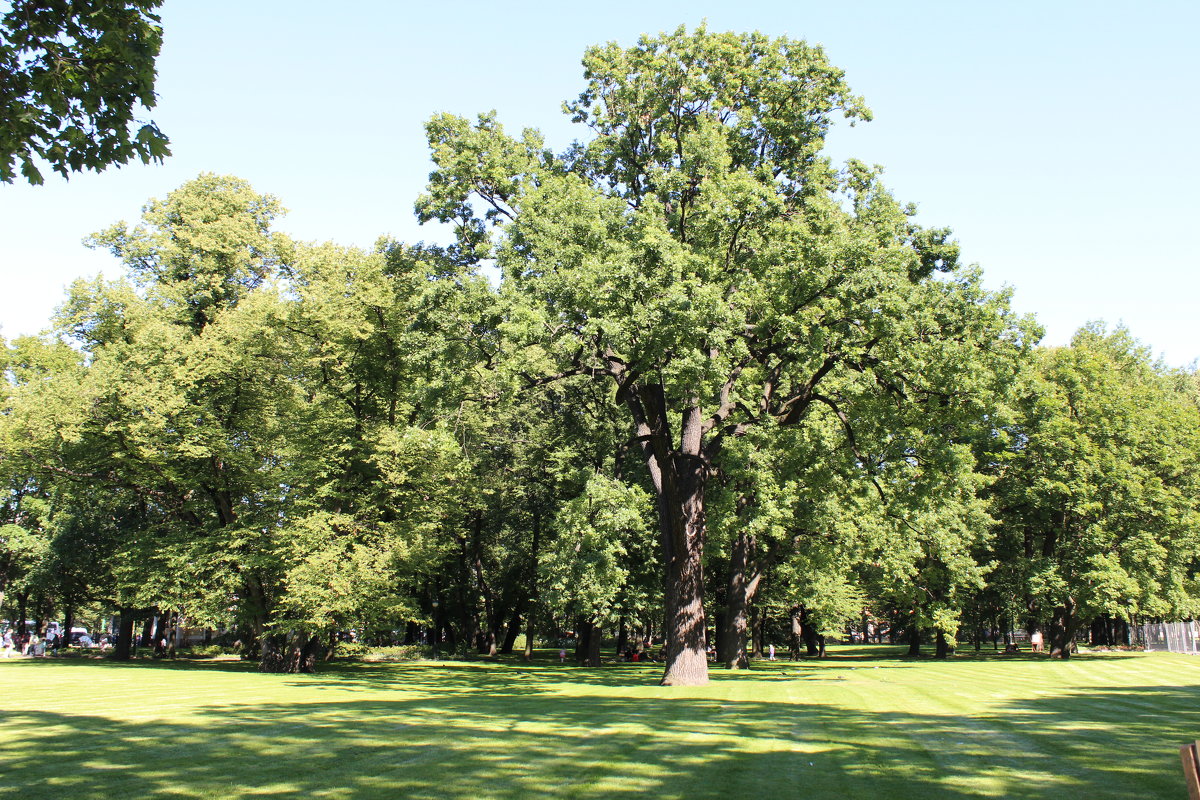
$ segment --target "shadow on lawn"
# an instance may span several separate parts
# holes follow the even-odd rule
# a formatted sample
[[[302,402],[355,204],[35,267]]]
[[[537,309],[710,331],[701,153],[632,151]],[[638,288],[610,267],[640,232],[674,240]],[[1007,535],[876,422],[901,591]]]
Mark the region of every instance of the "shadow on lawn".
[[[659,675],[655,665],[627,665],[605,672],[557,666],[481,668],[463,664],[351,665],[318,676],[274,676],[289,683],[345,688],[347,681],[426,692],[425,696],[249,705],[217,709],[194,708],[181,724],[23,710],[5,713],[4,726],[17,734],[0,745],[0,797],[235,797],[264,796],[356,798],[500,798],[644,795],[659,798],[798,797],[959,798],[984,796],[1113,798],[1183,795],[1174,748],[1200,733],[1200,687],[1123,687],[1045,696],[963,718],[789,702],[761,702],[677,696],[632,697],[602,692],[603,684],[626,687],[636,677],[651,685]],[[594,695],[567,698],[554,688],[586,676]],[[719,673],[729,680],[758,679],[771,673]],[[183,668],[237,668],[226,663]]]

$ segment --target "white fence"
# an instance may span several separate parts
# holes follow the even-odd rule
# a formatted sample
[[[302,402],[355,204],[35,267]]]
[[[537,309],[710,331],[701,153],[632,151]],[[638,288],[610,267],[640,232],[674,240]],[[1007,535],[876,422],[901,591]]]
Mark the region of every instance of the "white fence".
[[[1160,623],[1144,624],[1140,626],[1140,634],[1146,651],[1174,652],[1195,654],[1200,653],[1200,628],[1194,620],[1186,622]]]

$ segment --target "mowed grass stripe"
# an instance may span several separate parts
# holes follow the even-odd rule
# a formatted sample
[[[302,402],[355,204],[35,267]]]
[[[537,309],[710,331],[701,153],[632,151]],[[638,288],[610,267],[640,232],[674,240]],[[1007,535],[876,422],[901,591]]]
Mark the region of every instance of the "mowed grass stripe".
[[[654,796],[699,798],[738,795],[826,797],[1170,797],[1184,792],[1176,761],[1178,744],[1200,736],[1200,671],[1195,660],[1169,656],[1087,656],[1065,664],[1029,657],[971,657],[945,662],[879,656],[873,661],[850,649],[822,662],[757,664],[747,673],[714,672],[712,684],[695,688],[658,688],[656,665],[620,665],[591,671],[552,663],[345,665],[311,676],[260,675],[237,663],[137,664],[36,661],[0,665],[4,713],[0,728],[0,797],[230,797],[301,796],[341,798]]]

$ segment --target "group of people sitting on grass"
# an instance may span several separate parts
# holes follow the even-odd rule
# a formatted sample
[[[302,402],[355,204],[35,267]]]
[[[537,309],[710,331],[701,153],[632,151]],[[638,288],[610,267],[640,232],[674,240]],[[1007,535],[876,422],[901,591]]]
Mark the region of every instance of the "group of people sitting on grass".
[[[631,663],[648,662],[653,662],[656,660],[649,644],[648,643],[640,647],[636,646],[629,647],[622,655],[623,660]]]
[[[2,642],[4,658],[9,658],[18,653],[23,656],[41,656],[46,652],[47,642],[39,638],[36,633],[27,632],[16,634],[10,629],[3,632]]]
[[[12,628],[4,631],[0,641],[4,658],[9,658],[16,655],[38,657],[57,654],[60,649],[67,646],[67,641],[61,633],[55,630],[48,631],[44,638],[37,635],[36,631],[27,631],[23,633],[16,633]],[[87,633],[73,635],[73,641],[83,648],[90,648],[98,646],[103,653],[110,644],[110,636],[101,636],[98,645]]]

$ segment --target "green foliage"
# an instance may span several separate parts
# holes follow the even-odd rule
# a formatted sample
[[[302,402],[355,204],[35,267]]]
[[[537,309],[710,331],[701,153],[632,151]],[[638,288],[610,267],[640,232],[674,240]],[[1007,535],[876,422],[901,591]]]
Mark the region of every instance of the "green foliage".
[[[0,181],[13,182],[18,160],[23,177],[32,185],[44,182],[37,162],[43,161],[64,177],[87,168],[96,171],[137,158],[145,164],[169,156],[168,140],[153,122],[138,123],[137,108],[151,109],[155,104],[155,61],[162,45],[162,32],[156,11],[162,0],[74,0],[70,3],[41,0],[12,0],[0,21]]]
[[[225,655],[232,655],[237,652],[232,648],[216,644],[202,645],[192,645],[186,649],[186,654],[192,657],[209,658]]]
[[[570,616],[580,615],[591,621],[608,622],[615,620],[618,611],[635,605],[637,601],[638,586],[630,580],[632,574],[654,560],[652,528],[647,518],[651,500],[643,490],[598,474],[590,476],[582,494],[563,505],[554,521],[557,534],[553,548],[542,565],[546,603]]]
[[[362,657],[365,662],[405,662],[430,659],[433,654],[430,647],[423,645],[399,645],[395,646],[371,647]]]
[[[598,46],[584,55],[586,90],[565,109],[594,135],[556,156],[545,151],[537,133],[509,138],[491,114],[472,125],[462,118],[439,116],[427,126],[436,169],[417,207],[420,218],[456,223],[461,254],[495,258],[503,272],[502,295],[510,314],[504,332],[524,347],[537,382],[578,374],[609,383],[641,449],[658,500],[668,601],[699,609],[706,521],[725,539],[741,541],[749,523],[756,553],[783,558],[791,535],[821,521],[801,501],[859,481],[886,484],[932,508],[931,494],[958,489],[935,477],[939,460],[961,477],[952,448],[976,434],[993,405],[987,397],[1010,379],[1037,330],[1012,316],[1006,295],[985,291],[977,270],[959,268],[949,231],[915,225],[913,207],[900,204],[881,183],[878,170],[852,160],[839,169],[820,153],[834,115],[860,120],[870,115],[818,46],[755,34],[712,33],[704,27],[640,39],[634,47]],[[770,440],[809,425],[821,430],[803,445],[821,460],[761,479],[768,469],[744,467],[755,448],[774,454],[788,452]],[[669,607],[673,642],[690,630],[688,648],[696,656],[704,620],[685,618]],[[725,471],[729,496],[710,506],[705,495],[707,481]],[[754,448],[741,448],[736,439],[755,435]],[[710,508],[735,514],[736,520],[721,520]],[[941,564],[953,572],[962,559]]]
[[[31,601],[47,614],[82,605],[180,612],[192,625],[233,625],[250,652],[263,637],[321,643],[334,631],[416,628],[467,649],[558,631],[559,623],[661,620],[657,602],[702,663],[703,601],[720,601],[735,624],[755,605],[832,634],[866,610],[954,638],[959,628],[1017,612],[1036,622],[1068,604],[1079,614],[1194,616],[1198,594],[1200,387],[1196,374],[1163,369],[1124,330],[1084,329],[1070,348],[1033,349],[1041,331],[965,266],[948,229],[924,227],[883,185],[878,168],[821,154],[833,119],[869,120],[869,113],[817,46],[758,34],[713,33],[703,27],[588,50],[583,93],[565,109],[591,136],[555,154],[535,130],[510,137],[492,112],[472,121],[441,114],[426,125],[436,167],[417,215],[454,224],[458,240],[446,249],[381,240],[372,250],[297,243],[272,230],[283,206],[238,178],[205,174],[145,206],[140,224],[119,223],[90,238],[125,264],[125,278],[76,281],[47,336],[4,342],[0,404],[0,604]],[[480,270],[492,258],[504,277],[494,288]],[[37,8],[16,2],[6,21]]]
[[[997,497],[1009,534],[1001,553],[1017,555],[1009,584],[1042,611],[1068,604],[1086,618],[1104,612],[1130,619],[1134,614],[1159,617],[1191,616],[1196,612],[1195,554],[1200,543],[1200,512],[1196,465],[1200,452],[1200,417],[1184,377],[1150,361],[1149,353],[1122,328],[1110,332],[1095,324],[1078,332],[1070,347],[1047,349],[1037,353],[1036,370],[1022,397],[1023,416],[997,486]]]
[[[370,652],[371,648],[364,644],[358,642],[338,641],[334,648],[334,658],[361,658]]]

